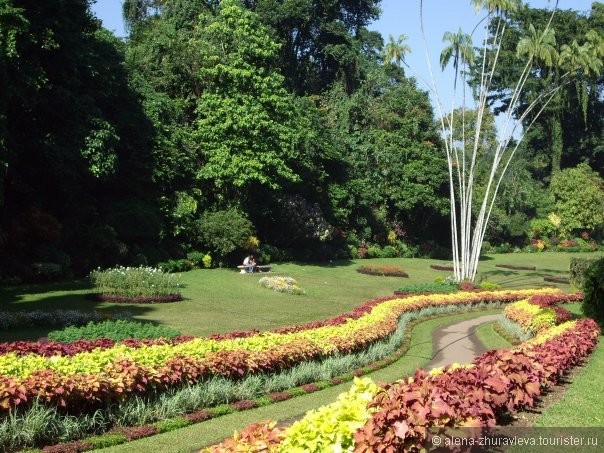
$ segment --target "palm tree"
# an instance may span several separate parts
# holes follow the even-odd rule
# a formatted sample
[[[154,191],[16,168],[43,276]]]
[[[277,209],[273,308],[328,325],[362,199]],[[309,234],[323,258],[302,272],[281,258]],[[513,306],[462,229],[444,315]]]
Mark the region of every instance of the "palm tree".
[[[468,34],[464,34],[460,27],[456,33],[449,32],[445,32],[443,36],[443,42],[449,42],[449,45],[442,50],[440,57],[440,64],[443,71],[449,63],[452,58],[453,60],[453,67],[455,72],[454,89],[456,88],[457,77],[459,72],[460,62],[462,66],[464,66],[473,62],[475,56],[471,38]]]
[[[406,55],[411,52],[411,48],[404,42],[408,39],[408,35],[401,34],[396,41],[392,35],[389,35],[389,41],[384,47],[381,53],[382,57],[385,62],[390,62],[394,61],[396,65],[400,67]]]
[[[555,32],[553,28],[549,28],[544,31],[537,31],[531,23],[528,30],[528,35],[522,38],[518,43],[516,52],[519,57],[528,56],[529,60],[535,61],[536,63],[540,63],[547,67],[552,67],[558,60],[558,53],[556,47]]]

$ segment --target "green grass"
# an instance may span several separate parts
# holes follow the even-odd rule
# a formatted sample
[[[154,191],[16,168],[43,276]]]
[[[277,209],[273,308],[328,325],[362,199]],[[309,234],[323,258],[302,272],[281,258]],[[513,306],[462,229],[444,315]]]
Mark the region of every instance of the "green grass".
[[[281,422],[302,416],[308,411],[335,400],[339,394],[350,389],[351,383],[347,382],[327,389],[268,406],[242,412],[234,413],[174,431],[100,450],[107,453],[146,452],[189,452],[194,449],[215,444],[232,435],[235,430],[241,430],[251,423],[261,420],[275,420]],[[413,330],[410,347],[405,355],[396,362],[389,366],[367,375],[377,382],[392,382],[412,373],[430,361],[433,351],[432,332],[439,327],[498,312],[494,310],[487,310],[431,319],[417,324]]]
[[[509,342],[501,336],[494,330],[495,322],[489,322],[491,323],[486,323],[480,326],[475,330],[475,334],[478,339],[488,350],[495,349],[499,349],[508,348],[512,346],[510,342]]]

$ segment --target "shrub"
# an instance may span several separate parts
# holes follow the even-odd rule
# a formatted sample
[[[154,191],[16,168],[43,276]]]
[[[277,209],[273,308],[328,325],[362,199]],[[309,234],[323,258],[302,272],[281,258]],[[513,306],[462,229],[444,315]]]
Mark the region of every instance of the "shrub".
[[[484,281],[479,284],[480,289],[487,290],[496,290],[500,288],[501,287],[497,284],[491,282],[485,281]]]
[[[390,245],[383,247],[382,253],[382,257],[385,258],[394,258],[398,257],[398,252],[396,248]]]
[[[404,277],[408,277],[408,274],[401,267],[397,266],[374,266],[364,265],[357,268],[357,272],[364,274],[371,275],[385,276]]]
[[[131,317],[131,313],[125,311],[112,314],[101,313],[97,311],[89,312],[82,312],[74,310],[56,310],[48,312],[37,310],[32,311],[0,312],[0,328],[5,330],[13,328],[40,326],[63,327],[84,325],[90,322],[98,322],[108,318],[113,319],[127,319]]]
[[[136,339],[165,338],[173,338],[180,335],[180,332],[173,328],[161,326],[156,326],[150,323],[144,323],[132,321],[120,320],[114,321],[108,320],[100,323],[89,322],[85,327],[68,327],[62,330],[48,332],[48,339],[63,342],[71,342],[83,339],[87,339],[92,340],[102,338],[107,338],[118,341],[131,338]]]
[[[475,289],[476,288],[473,282],[467,281],[462,281],[461,283],[460,281],[459,287],[460,291],[470,291]]]
[[[583,286],[584,294],[584,298],[582,306],[582,310],[585,315],[592,318],[600,323],[604,323],[604,258],[600,258],[600,259],[591,264],[585,273],[585,278]]]
[[[163,420],[157,422],[152,425],[157,428],[160,433],[168,432],[188,426],[192,423],[190,420],[180,417],[176,418]]]
[[[249,237],[253,235],[253,226],[251,222],[245,214],[236,209],[229,209],[229,210],[210,212],[205,212],[197,223],[198,232],[204,243],[209,247],[220,257],[224,258],[239,248],[243,248]]]
[[[572,257],[570,261],[570,283],[576,288],[582,290],[584,285],[585,277],[585,273],[592,263],[598,260],[594,258],[576,258]]]
[[[381,250],[379,246],[373,246],[373,245],[368,247],[367,252],[367,257],[370,258],[382,258],[383,256],[382,250]]]
[[[398,289],[398,293],[405,294],[412,294],[435,293],[445,293],[454,292],[459,289],[458,285],[452,284],[454,285],[443,283],[427,283],[423,284],[418,284],[406,285]]]
[[[163,262],[158,263],[158,267],[164,272],[169,273],[173,273],[186,272],[192,270],[194,266],[194,264],[191,260],[187,259],[179,259],[175,260],[170,260]]]
[[[187,259],[192,262],[192,263],[195,267],[199,268],[203,267],[203,259],[205,255],[203,252],[196,251],[192,251],[192,252],[187,253]]]
[[[531,239],[542,239],[550,237],[556,233],[556,227],[549,218],[541,218],[537,219],[534,219],[530,221],[528,234]]]
[[[146,296],[154,296],[172,294],[178,293],[180,277],[173,274],[169,274],[164,272],[159,269],[148,267],[121,267],[104,270],[96,270],[90,273],[90,277],[96,291],[103,295],[112,295],[129,297]]]

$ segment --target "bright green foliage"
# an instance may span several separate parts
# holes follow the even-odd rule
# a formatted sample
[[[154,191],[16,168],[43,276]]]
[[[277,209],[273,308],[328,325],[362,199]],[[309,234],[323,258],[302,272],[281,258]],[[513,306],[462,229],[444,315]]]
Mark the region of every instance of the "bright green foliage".
[[[90,322],[85,326],[81,327],[68,327],[62,330],[48,332],[48,339],[63,342],[73,342],[82,339],[92,340],[100,338],[107,338],[117,341],[128,339],[173,338],[181,334],[179,331],[173,328],[162,326],[157,326],[151,323],[143,323],[134,321],[120,320],[113,321],[109,320],[98,323]]]
[[[531,220],[529,227],[529,237],[532,239],[547,239],[556,233],[557,229],[555,225],[551,222],[549,218],[540,218]]]
[[[585,274],[585,278],[583,286],[584,294],[585,294],[582,306],[582,310],[584,315],[592,318],[601,324],[604,323],[604,258],[602,258],[590,265]]]
[[[196,76],[201,92],[197,102],[197,128],[195,135],[204,163],[198,175],[202,181],[211,181],[223,194],[233,188],[245,193],[258,185],[274,189],[280,188],[285,182],[295,182],[299,178],[293,171],[290,164],[297,156],[295,149],[294,121],[295,105],[291,96],[284,88],[284,80],[274,66],[279,46],[272,41],[255,14],[243,8],[237,0],[224,0],[215,16],[208,15],[202,18],[191,44],[193,55],[199,66]]]
[[[566,169],[554,175],[550,185],[550,189],[556,200],[556,213],[561,219],[560,228],[563,234],[569,235],[570,233],[585,230],[591,231],[600,229],[604,224],[604,180],[586,164],[581,164],[574,168]]]
[[[309,411],[303,419],[294,423],[283,434],[284,438],[278,449],[283,452],[304,451],[316,452],[321,451],[345,451],[354,445],[353,438],[355,432],[364,425],[365,421],[369,418],[373,410],[366,407],[380,389],[370,378],[356,379],[349,391],[339,395],[337,401],[313,411]]]
[[[434,219],[434,212],[444,215],[448,212],[448,201],[446,197],[446,163],[438,150],[439,139],[435,131],[432,113],[426,94],[419,91],[411,80],[403,79],[399,71],[390,77],[382,68],[376,68],[357,92],[348,95],[341,85],[335,85],[325,97],[326,121],[331,127],[334,138],[343,149],[345,180],[329,187],[333,213],[339,219],[357,228],[361,239],[370,240],[378,234],[386,240],[388,232],[397,222],[419,235]]]
[[[581,162],[588,162],[594,168],[602,168],[601,156],[603,151],[601,111],[604,105],[601,95],[603,80],[601,76],[602,53],[604,49],[604,8],[601,2],[594,2],[588,14],[572,10],[557,10],[551,24],[554,31],[541,38],[539,32],[544,29],[551,16],[551,11],[526,7],[517,8],[506,19],[506,36],[503,41],[499,55],[499,69],[494,75],[491,93],[495,114],[509,109],[511,92],[524,66],[513,63],[518,51],[525,56],[531,56],[539,69],[532,71],[524,90],[515,116],[519,117],[539,94],[558,84],[561,88],[528,130],[524,139],[526,150],[522,153],[535,180],[546,180],[559,170],[575,166]],[[525,127],[534,120],[535,112],[523,121]],[[493,21],[492,28],[500,26],[499,22]]]
[[[214,251],[217,256],[224,258],[238,249],[242,249],[248,238],[254,233],[252,224],[247,217],[237,209],[232,208],[228,210],[212,212],[208,211],[203,214],[197,223],[198,233],[203,243]]]

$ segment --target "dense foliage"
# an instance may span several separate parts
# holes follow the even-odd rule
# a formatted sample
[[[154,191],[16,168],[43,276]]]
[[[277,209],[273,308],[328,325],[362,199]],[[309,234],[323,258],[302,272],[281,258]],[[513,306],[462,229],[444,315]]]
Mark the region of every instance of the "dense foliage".
[[[101,338],[105,338],[117,341],[128,339],[167,338],[174,338],[181,334],[175,329],[164,326],[159,326],[149,323],[143,323],[134,321],[120,320],[115,321],[107,320],[102,322],[89,322],[86,326],[78,327],[68,327],[62,330],[49,332],[47,336],[49,340],[53,340],[59,342],[71,342],[83,339],[93,340]]]
[[[309,0],[302,2],[215,0],[124,1],[124,13],[129,35],[121,41],[104,29],[90,11],[90,0],[0,0],[0,237],[0,280],[16,277],[40,281],[85,274],[98,266],[163,264],[172,271],[186,269],[188,255],[208,256],[203,267],[239,262],[247,251],[275,260],[296,258],[317,260],[353,257],[432,255],[448,260],[449,237],[442,234],[449,210],[446,164],[429,99],[399,65],[407,48],[402,37],[385,44],[381,36],[367,28],[380,14],[378,0]],[[544,223],[553,212],[562,220],[546,239],[571,240],[584,232],[598,239],[603,230],[597,209],[586,209],[601,193],[602,78],[591,72],[576,86],[567,86],[557,102],[551,105],[500,189],[501,202],[496,208],[488,241],[523,246],[538,238],[529,223],[534,218]],[[597,2],[589,15],[563,11],[555,22],[559,43],[596,43],[603,10]],[[503,52],[512,52],[520,32],[545,19],[544,11],[527,9],[508,19],[512,34]],[[515,67],[495,76],[492,94],[504,107]],[[492,117],[486,124],[481,154],[487,159],[494,140]],[[583,179],[565,189],[565,173],[585,161],[577,170]],[[550,82],[546,71],[533,74],[531,92]],[[589,180],[590,192],[576,191]]]
[[[583,313],[587,316],[591,317],[600,323],[604,323],[604,258],[601,258],[590,265],[585,273],[583,286],[585,294],[585,296],[582,307]]]

